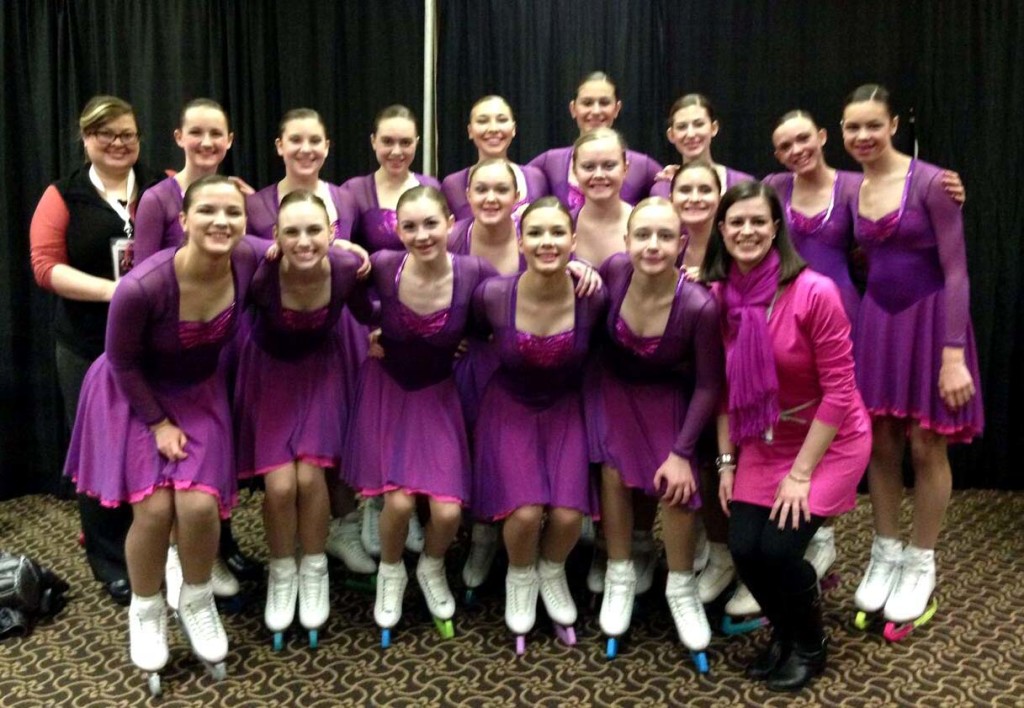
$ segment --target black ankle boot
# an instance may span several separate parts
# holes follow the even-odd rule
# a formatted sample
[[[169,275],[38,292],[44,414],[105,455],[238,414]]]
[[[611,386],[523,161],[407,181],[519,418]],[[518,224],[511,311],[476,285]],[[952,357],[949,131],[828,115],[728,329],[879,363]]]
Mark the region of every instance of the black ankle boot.
[[[788,656],[768,677],[767,685],[770,690],[777,691],[797,691],[803,688],[809,681],[822,673],[826,665],[827,651],[827,639],[823,638],[819,646],[812,648],[795,644]]]
[[[787,657],[769,674],[767,684],[769,689],[775,691],[797,691],[804,687],[809,681],[823,672],[827,657],[827,640],[822,622],[821,605],[818,587],[816,584],[793,597],[787,613],[789,625],[793,632],[793,646]]]
[[[770,642],[755,659],[752,663],[747,666],[745,672],[746,677],[752,680],[765,680],[787,659],[792,650],[792,642],[778,629],[773,628]]]

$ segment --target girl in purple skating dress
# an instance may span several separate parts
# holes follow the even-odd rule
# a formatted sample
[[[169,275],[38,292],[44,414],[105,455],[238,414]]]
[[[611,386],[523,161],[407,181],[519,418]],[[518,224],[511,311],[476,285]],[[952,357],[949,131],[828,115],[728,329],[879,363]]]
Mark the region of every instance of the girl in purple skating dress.
[[[411,167],[419,140],[416,118],[411,109],[400,105],[392,105],[379,112],[375,119],[370,141],[380,168],[370,174],[349,179],[342,186],[352,197],[356,209],[352,235],[353,240],[371,253],[386,249],[400,251],[405,250],[400,238],[396,234],[396,206],[399,198],[406,190],[423,184],[440,190],[441,184],[432,177],[412,172]]]
[[[934,551],[952,486],[947,446],[950,442],[967,442],[982,433],[984,422],[977,359],[969,307],[969,282],[961,211],[942,186],[942,169],[896,151],[891,142],[898,125],[885,88],[872,84],[859,87],[848,98],[842,118],[845,149],[862,165],[865,177],[854,199],[855,235],[868,260],[867,288],[860,308],[855,351],[859,389],[872,416],[874,439],[868,475],[876,533],[868,568],[854,598],[862,613],[884,609],[890,639],[900,639],[910,628],[898,624],[929,619],[936,606],[931,597],[936,581]],[[914,467],[914,523],[909,544],[903,549],[900,539],[899,509],[903,493],[902,460],[908,438]]]
[[[626,253],[613,255],[601,268],[610,302],[594,376],[588,380],[587,419],[591,459],[602,462],[601,511],[608,556],[600,621],[603,632],[613,638],[624,634],[629,626],[638,576],[631,555],[634,505],[660,506],[669,572],[665,593],[681,639],[691,651],[703,652],[710,640],[710,628],[699,597],[693,570],[696,512],[701,505],[696,459],[697,440],[716,413],[723,375],[723,367],[717,305],[707,289],[687,279],[676,265],[682,251],[681,222],[671,202],[651,197],[636,206],[627,225]]]
[[[470,169],[467,194],[473,218],[456,222],[449,240],[449,250],[455,253],[478,256],[490,264],[503,276],[522,273],[526,267],[525,259],[519,248],[517,225],[513,211],[518,201],[516,173],[510,163],[502,158],[486,158]],[[499,365],[497,352],[493,343],[471,338],[467,343],[466,350],[456,362],[455,376],[469,430],[473,430],[484,389]],[[476,522],[473,526],[469,553],[463,571],[463,581],[470,591],[480,586],[487,577],[498,544],[498,528],[493,524]],[[578,261],[572,261],[569,267],[578,280],[577,295],[587,296],[599,285],[595,270]]]
[[[503,536],[510,560],[506,585],[506,624],[520,638],[534,625],[538,590],[551,619],[561,628],[567,642],[575,639],[567,630],[576,620],[576,608],[567,586],[564,562],[579,537],[582,517],[595,511],[588,473],[588,455],[582,409],[581,382],[592,333],[603,315],[605,294],[578,299],[566,267],[575,244],[571,214],[555,197],[546,197],[532,203],[524,213],[520,243],[528,268],[522,275],[495,278],[483,284],[473,297],[478,320],[492,332],[500,363],[484,394],[475,430],[473,509],[478,519],[504,519]]]
[[[516,134],[516,123],[511,107],[502,96],[490,95],[478,100],[471,108],[467,131],[478,152],[477,165],[488,159],[508,160],[509,147]],[[509,161],[516,179],[514,192],[518,195],[513,211],[516,222],[529,202],[549,193],[546,176],[536,167],[518,165]],[[469,195],[471,166],[446,176],[442,183],[442,190],[456,220],[460,221],[474,218]]]
[[[585,77],[577,88],[576,95],[569,105],[570,112],[578,127],[579,137],[598,128],[611,128],[623,105],[617,96],[616,86],[604,72],[593,72]],[[550,193],[575,212],[584,204],[584,193],[575,172],[573,162],[574,146],[550,149],[528,162],[529,166],[539,168],[547,178]],[[632,205],[647,196],[661,170],[661,165],[645,154],[628,150],[624,159],[629,168],[621,186],[621,199]]]
[[[714,167],[723,193],[732,186],[742,181],[752,179],[751,175],[714,162],[711,153],[712,141],[721,128],[715,116],[715,111],[707,96],[692,92],[677,99],[670,110],[666,135],[669,142],[673,144],[680,155],[682,166],[700,158]],[[659,181],[651,190],[651,196],[669,196],[669,181]]]
[[[184,579],[179,598],[179,617],[195,652],[208,663],[222,662],[229,646],[218,616],[210,583],[211,569],[218,549],[219,519],[228,517],[236,496],[231,413],[222,353],[234,336],[261,250],[243,237],[245,229],[245,197],[228,178],[212,174],[193,183],[184,196],[182,224],[188,238],[181,250],[164,250],[131,271],[117,286],[111,305],[105,354],[94,363],[86,377],[65,468],[82,492],[98,498],[105,504],[132,503],[134,519],[126,541],[126,555],[133,595],[129,626],[133,662],[150,671],[157,671],[167,662],[166,611],[160,592],[172,524],[176,527]]]
[[[371,280],[361,291],[362,305],[356,307],[357,316],[380,327],[384,358],[369,358],[363,366],[346,444],[351,463],[346,468],[348,481],[366,497],[384,496],[380,525],[381,551],[374,616],[381,629],[390,630],[400,620],[407,577],[402,552],[418,497],[426,497],[430,511],[416,577],[432,615],[440,622],[442,636],[450,636],[454,602],[445,574],[444,557],[460,525],[461,509],[470,497],[470,460],[463,412],[453,374],[454,358],[468,328],[472,294],[480,283],[497,272],[480,258],[448,254],[448,239],[453,222],[442,194],[433,187],[419,186],[405,192],[397,203],[398,231],[406,252],[383,250],[374,254]],[[380,301],[369,307],[370,288]]]
[[[185,153],[185,166],[178,173],[159,182],[143,194],[136,214],[135,243],[135,262],[139,263],[160,250],[180,247],[185,237],[179,218],[182,208],[183,195],[188,186],[201,177],[216,173],[231,147],[234,135],[230,129],[227,114],[218,102],[205,98],[197,98],[187,103],[181,112],[180,125],[174,132],[175,142]],[[244,194],[252,194],[251,188],[237,180]]]
[[[349,409],[338,402],[346,400],[344,344],[335,326],[355,285],[360,262],[355,255],[330,247],[334,237],[326,207],[320,198],[306,189],[290,191],[281,202],[274,236],[281,259],[262,262],[249,289],[249,301],[254,310],[254,322],[240,349],[234,404],[238,441],[237,468],[240,478],[264,476],[264,524],[270,555],[265,621],[271,632],[283,632],[293,621],[298,602],[300,623],[307,629],[316,630],[325,623],[329,612],[329,587],[325,552],[330,506],[325,470],[337,471],[342,458],[342,435]],[[302,558],[296,563],[296,545]]]
[[[296,108],[286,112],[281,120],[275,146],[284,163],[285,177],[247,198],[249,233],[272,241],[280,203],[292,191],[303,189],[315,194],[324,202],[333,231],[333,247],[351,251],[367,260],[367,253],[350,239],[356,217],[356,208],[351,195],[340,187],[319,178],[331,144],[323,120],[317,111],[309,108]],[[328,477],[332,517],[326,551],[339,559],[354,573],[368,574],[376,571],[376,563],[365,551],[359,539],[360,517],[353,492],[342,483],[339,476],[332,475]],[[355,389],[358,369],[367,355],[369,331],[352,318],[350,311],[343,310],[336,323],[341,345],[343,389],[337,405],[342,412],[351,409],[351,395]],[[337,436],[342,439],[346,430],[340,428]]]
[[[573,146],[573,164],[574,174],[584,195],[584,201],[578,209],[573,211],[575,216],[577,245],[575,256],[597,268],[610,256],[623,250],[623,239],[632,205],[621,196],[627,174],[627,151],[621,135],[611,128],[597,128],[581,136]]]

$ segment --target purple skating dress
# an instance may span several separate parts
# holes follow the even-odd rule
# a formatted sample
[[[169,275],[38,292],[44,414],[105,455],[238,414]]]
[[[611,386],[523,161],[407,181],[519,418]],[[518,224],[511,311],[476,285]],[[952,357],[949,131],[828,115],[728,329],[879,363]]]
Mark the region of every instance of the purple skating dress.
[[[497,274],[486,262],[478,258],[452,255],[453,288],[450,306],[429,315],[416,314],[399,300],[399,283],[408,253],[386,250],[374,254],[371,282],[359,288],[352,305],[359,318],[380,326],[384,359],[369,358],[362,367],[346,444],[349,463],[344,468],[347,483],[368,497],[399,489],[451,502],[466,503],[470,494],[470,462],[465,424],[453,373],[455,353],[469,326],[472,294],[480,282]],[[370,288],[380,296],[379,306],[368,307]]]
[[[468,430],[472,433],[479,412],[480,402],[487,384],[499,366],[498,354],[493,342],[476,339],[469,339],[465,353],[455,361],[455,379],[461,398]],[[449,249],[453,254],[470,255],[474,219],[470,219],[456,222],[449,239]],[[518,273],[524,272],[526,268],[525,258],[520,252]]]
[[[178,248],[184,242],[184,232],[180,223],[179,217],[183,204],[183,192],[174,177],[168,177],[146,190],[141,197],[135,216],[134,247],[135,263],[138,264],[159,251],[168,248]]]
[[[309,312],[285,309],[282,305],[280,283],[280,261],[261,263],[249,291],[249,301],[255,308],[255,318],[250,332],[241,346],[234,400],[234,410],[238,435],[237,470],[241,478],[261,475],[295,461],[302,461],[325,468],[337,468],[340,463],[349,410],[338,402],[350,401],[353,394],[346,389],[349,379],[343,369],[346,363],[341,338],[335,326],[356,284],[356,273],[360,264],[358,256],[330,248],[330,301],[325,307]]]
[[[806,215],[792,208],[794,177],[793,173],[776,173],[765,177],[764,182],[775,189],[782,203],[791,240],[799,253],[813,270],[831,278],[839,289],[845,311],[856,334],[860,296],[852,281],[849,268],[849,252],[853,244],[854,216],[853,205],[859,190],[862,179],[861,174],[837,170],[831,198],[825,210],[813,216]]]
[[[723,193],[739,182],[753,180],[754,176],[726,166],[725,171],[726,177],[722,192]],[[650,196],[655,197],[662,197],[671,200],[671,181],[662,180],[653,185],[650,191]]]
[[[444,178],[442,185],[442,191],[449,205],[456,220],[468,220],[473,218],[472,210],[466,195],[469,186],[468,181],[471,168],[465,168]],[[527,165],[523,166],[513,165],[514,169],[521,171],[525,189],[513,209],[513,217],[518,225],[521,214],[529,203],[550,193],[547,180],[544,174],[540,169]]]
[[[569,183],[573,148],[571,146],[549,150],[532,159],[527,165],[540,169],[547,178],[549,193],[555,196],[570,209],[577,209],[582,205],[584,197],[581,190]],[[647,196],[655,183],[655,178],[662,168],[660,164],[643,153],[627,150],[627,160],[629,165],[621,189],[620,196],[622,200],[634,205]]]
[[[859,215],[859,193],[855,195],[856,237],[868,259],[868,285],[860,308],[855,352],[859,388],[871,415],[915,420],[921,427],[946,436],[952,442],[967,442],[983,432],[984,417],[976,349],[969,311],[969,285],[962,217],[959,206],[946,194],[941,183],[942,169],[914,159],[909,168],[899,209],[875,221]],[[943,347],[963,347],[965,363],[977,390],[967,405],[955,412],[947,408],[939,395],[938,384]]]
[[[105,351],[86,374],[64,472],[76,481],[79,492],[95,497],[105,506],[139,502],[161,488],[204,491],[216,497],[222,518],[227,518],[236,499],[237,485],[234,464],[232,417],[222,354],[235,335],[247,290],[264,247],[246,237],[231,255],[235,302],[207,323],[179,322],[179,287],[174,268],[174,249],[163,250],[132,270],[119,284],[111,304]],[[167,418],[186,434],[185,459],[171,462],[160,454],[149,426]]]
[[[396,212],[392,209],[386,209],[379,206],[375,182],[374,173],[370,174],[351,178],[342,185],[342,189],[350,194],[354,202],[356,212],[352,232],[352,240],[362,246],[371,253],[383,250],[406,251],[396,232]],[[412,174],[421,185],[434,187],[440,190],[442,186],[435,178],[416,173]]]
[[[724,376],[724,363],[717,303],[707,289],[680,276],[664,334],[657,337],[637,337],[619,314],[633,275],[633,267],[627,254],[615,254],[601,268],[610,303],[597,360],[585,384],[586,415],[591,461],[606,464],[619,471],[623,484],[657,498],[665,492],[653,486],[654,475],[671,451],[688,460],[699,488],[697,444],[703,430],[716,418]],[[696,510],[701,504],[699,491],[691,497],[688,507]]]
[[[350,393],[354,392],[359,368],[367,356],[369,331],[355,320],[347,309],[343,311],[335,326],[341,338],[344,359],[342,370],[347,379],[344,390]],[[254,235],[267,239],[273,239],[273,229],[277,220],[280,201],[276,182],[246,198],[248,231]],[[338,218],[333,224],[336,239],[352,240],[352,231],[357,215],[355,203],[351,194],[338,185],[322,182],[326,186]],[[346,411],[350,409],[350,400],[339,401]]]
[[[606,311],[607,296],[603,290],[588,298],[575,299],[575,322],[572,330],[544,338],[518,331],[515,326],[517,289],[521,275],[494,278],[484,283],[474,295],[475,319],[491,329],[501,365],[486,387],[475,428],[473,511],[478,520],[500,520],[522,506],[533,505],[570,508],[591,516],[597,509],[596,490],[591,488],[588,470],[588,453],[581,392],[584,367],[594,330]]]

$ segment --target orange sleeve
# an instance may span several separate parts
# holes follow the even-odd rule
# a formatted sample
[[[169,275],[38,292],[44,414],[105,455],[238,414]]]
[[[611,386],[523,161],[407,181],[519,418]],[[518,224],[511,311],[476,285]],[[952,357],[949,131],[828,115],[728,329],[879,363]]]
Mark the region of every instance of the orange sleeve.
[[[69,213],[62,197],[54,185],[50,185],[41,197],[33,216],[30,228],[30,256],[32,269],[37,284],[46,289],[51,290],[51,271],[56,264],[67,264],[66,232],[70,217]]]

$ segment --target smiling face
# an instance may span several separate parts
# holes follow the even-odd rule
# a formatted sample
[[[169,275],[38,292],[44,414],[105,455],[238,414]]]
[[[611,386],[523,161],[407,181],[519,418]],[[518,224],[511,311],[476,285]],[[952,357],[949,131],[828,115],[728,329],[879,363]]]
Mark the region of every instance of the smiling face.
[[[624,151],[620,143],[613,137],[603,137],[580,144],[577,150],[573,167],[575,176],[587,200],[592,201],[618,200],[627,168]]]
[[[757,196],[737,201],[725,211],[725,219],[718,224],[726,250],[742,273],[748,272],[762,261],[770,253],[779,224],[772,219],[771,206],[763,196]]]
[[[467,196],[475,221],[488,226],[498,224],[510,218],[517,199],[516,182],[508,163],[495,163],[481,166],[474,171],[467,190]]]
[[[826,131],[817,127],[814,122],[805,116],[797,116],[787,120],[776,128],[772,137],[775,157],[786,169],[798,175],[812,172],[824,163],[824,159],[822,150],[827,138]]]
[[[227,119],[222,111],[206,106],[196,106],[186,110],[181,127],[174,131],[175,142],[185,153],[186,164],[211,172],[216,170],[225,157],[233,142],[233,134],[229,132]]]
[[[861,164],[869,164],[876,161],[892,148],[892,138],[897,129],[898,119],[892,116],[884,103],[871,100],[849,103],[844,109],[842,127],[844,146],[849,154]]]
[[[519,243],[520,252],[524,255],[528,270],[547,276],[563,272],[575,248],[576,241],[571,219],[563,210],[553,206],[544,206],[532,210],[524,216]]]
[[[709,159],[711,143],[719,130],[719,125],[717,121],[711,119],[706,108],[698,105],[689,105],[678,110],[673,114],[671,124],[667,132],[667,138],[676,148],[684,163],[699,158]]]
[[[279,211],[277,223],[274,230],[275,238],[281,252],[282,259],[291,268],[298,270],[312,270],[319,266],[328,252],[333,236],[326,211],[322,206],[311,201],[301,201],[287,204]]]
[[[125,172],[133,167],[139,155],[138,127],[134,116],[130,112],[119,117],[112,119],[83,135],[83,143],[89,161],[101,171],[109,173]],[[126,141],[125,136],[134,136]]]
[[[682,169],[674,179],[671,200],[684,227],[695,227],[708,224],[713,221],[721,196],[717,175],[707,166],[695,166]]]
[[[330,142],[326,137],[324,126],[314,117],[292,119],[285,124],[282,134],[275,142],[277,152],[283,159],[287,174],[302,178],[311,179],[317,178],[329,151]]]
[[[674,208],[669,203],[657,203],[640,206],[634,210],[630,217],[628,231],[625,239],[626,249],[635,270],[648,276],[654,277],[673,269],[682,251],[681,222]]]
[[[468,135],[477,148],[481,158],[495,157],[506,158],[509,146],[516,134],[516,125],[511,109],[503,99],[496,97],[479,102],[471,111],[469,123],[467,127]]]
[[[447,243],[454,221],[452,217],[446,215],[438,202],[427,196],[422,197],[403,202],[399,206],[397,214],[397,234],[405,247],[412,257],[425,264],[432,263],[438,259],[447,257]]]
[[[374,133],[371,137],[371,143],[379,165],[390,174],[396,176],[405,176],[408,172],[415,157],[417,144],[419,140],[415,123],[408,118],[396,116],[380,120]]]
[[[211,256],[222,256],[230,253],[241,239],[244,234],[246,226],[245,200],[238,188],[229,182],[217,182],[198,188],[192,195],[187,212],[180,215],[181,225],[187,236],[187,247],[204,253]]]
[[[621,102],[616,98],[615,86],[603,80],[593,80],[582,83],[574,100],[570,102],[570,112],[577,124],[581,135],[594,129],[603,127],[611,128],[621,109]]]

